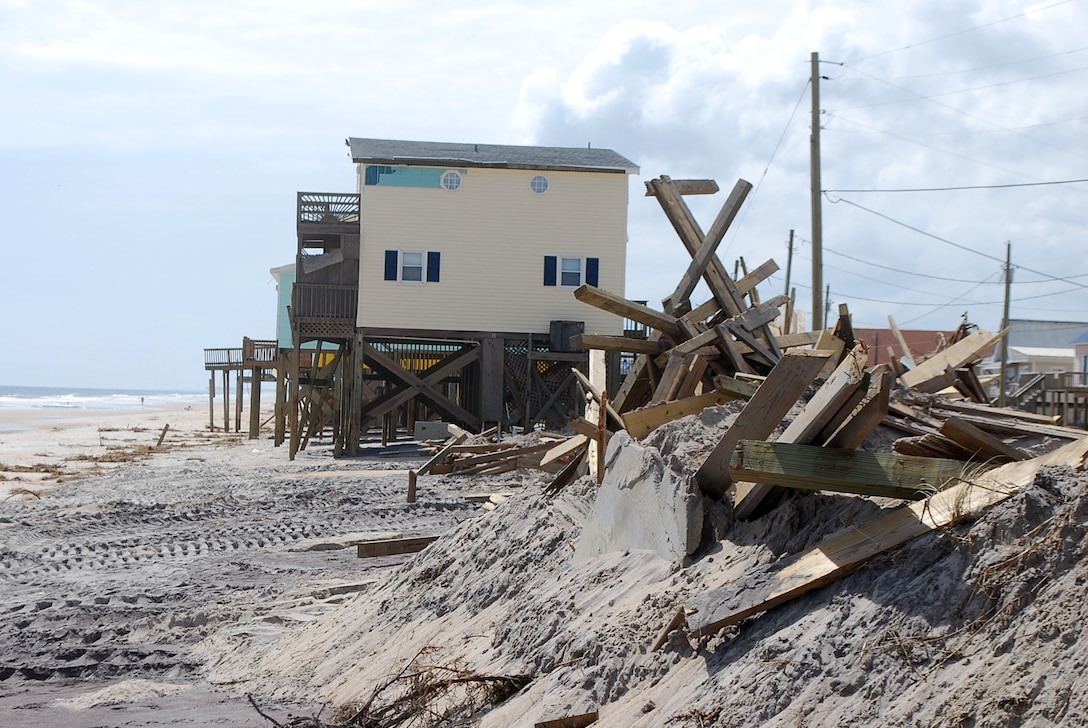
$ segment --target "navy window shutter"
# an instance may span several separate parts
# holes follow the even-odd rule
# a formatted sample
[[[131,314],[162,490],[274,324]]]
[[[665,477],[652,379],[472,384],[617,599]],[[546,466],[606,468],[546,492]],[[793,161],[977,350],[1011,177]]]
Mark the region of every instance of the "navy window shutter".
[[[398,280],[398,263],[399,255],[397,250],[385,250],[384,280]]]
[[[595,287],[599,285],[599,259],[594,257],[586,258],[586,274],[585,281],[586,283]]]
[[[544,261],[544,286],[557,286],[557,256],[545,256]]]
[[[439,282],[440,278],[440,252],[432,252],[427,252],[427,259],[426,282]]]

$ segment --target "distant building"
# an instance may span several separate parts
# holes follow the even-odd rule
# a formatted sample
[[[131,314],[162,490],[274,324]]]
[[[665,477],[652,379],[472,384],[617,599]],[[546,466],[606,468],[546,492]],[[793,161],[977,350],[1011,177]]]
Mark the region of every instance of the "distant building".
[[[570,293],[584,282],[623,294],[625,281],[629,174],[639,171],[633,163],[611,150],[437,143],[351,138],[348,142],[359,180],[361,218],[358,326],[366,330],[463,330],[526,334],[548,332],[551,320],[583,321],[587,332],[621,334],[622,319],[576,301]]]

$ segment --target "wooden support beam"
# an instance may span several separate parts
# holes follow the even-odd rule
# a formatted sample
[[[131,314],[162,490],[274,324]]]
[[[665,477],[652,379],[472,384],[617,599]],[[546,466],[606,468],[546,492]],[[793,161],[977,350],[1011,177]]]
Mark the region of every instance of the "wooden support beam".
[[[976,331],[923,362],[900,377],[900,383],[904,386],[927,392],[934,392],[945,387],[945,369],[950,366],[954,368],[960,367],[977,357],[980,352],[999,341],[1012,329],[1007,328],[994,335],[981,329]]]
[[[624,414],[625,429],[633,438],[642,439],[660,425],[688,415],[701,413],[706,407],[719,405],[736,398],[717,391],[700,395],[649,406],[630,411]]]
[[[696,598],[689,605],[687,622],[690,633],[696,637],[713,634],[746,618],[780,605],[827,584],[855,570],[873,556],[890,550],[922,534],[960,522],[981,510],[1008,498],[1018,490],[1031,483],[1042,468],[1051,465],[1065,465],[1083,473],[1088,452],[1088,436],[1038,458],[1007,464],[940,492],[932,497],[900,508],[861,527],[852,526],[813,549],[782,559],[765,569]]]
[[[705,195],[716,194],[720,188],[714,179],[678,179],[672,181],[674,188],[679,195]],[[646,191],[644,196],[652,198],[655,194],[649,181],[645,182]]]
[[[641,354],[647,354],[655,356],[663,352],[666,348],[666,344],[660,340],[640,339],[623,336],[615,336],[595,334],[578,334],[571,337],[571,344],[578,349],[593,349]]]
[[[676,190],[672,181],[666,175],[648,182],[667,217],[690,255],[695,255],[706,238],[688,207]],[[741,296],[737,293],[735,285],[719,259],[714,255],[705,271],[704,279],[720,307],[731,316],[740,313],[745,307]]]
[[[591,285],[585,284],[574,290],[574,297],[578,300],[605,311],[642,323],[647,326],[661,332],[667,337],[676,338],[679,334],[679,328],[675,317],[654,310],[648,307]]]
[[[763,439],[770,435],[800,396],[815,378],[830,356],[829,352],[808,350],[795,350],[786,353],[776,365],[696,473],[695,478],[704,493],[719,498],[727,492],[733,482],[729,472],[729,463],[735,444],[742,439]]]
[[[363,354],[367,362],[387,376],[416,391],[434,409],[454,419],[465,423],[474,430],[480,426],[479,418],[448,398],[434,385],[400,366],[396,361],[377,349],[370,342],[364,342],[363,347]]]
[[[692,252],[692,260],[669,299],[673,306],[687,301],[700,279],[704,277],[708,266],[715,257],[717,248],[753,186],[745,180],[739,180],[721,209],[717,218],[696,251]]]
[[[958,460],[834,449],[815,446],[756,440],[741,440],[735,449],[730,464],[731,475],[735,479],[805,490],[824,490],[836,492],[913,500],[929,496],[959,482],[968,464]]]

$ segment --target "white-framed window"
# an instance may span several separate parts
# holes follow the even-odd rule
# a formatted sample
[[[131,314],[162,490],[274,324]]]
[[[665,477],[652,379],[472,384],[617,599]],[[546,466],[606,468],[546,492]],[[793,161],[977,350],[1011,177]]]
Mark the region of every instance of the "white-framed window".
[[[544,175],[535,175],[530,182],[531,191],[537,194],[544,194],[549,189],[549,181]]]
[[[584,284],[595,286],[599,285],[600,259],[596,257],[584,257],[569,255],[544,255],[543,286],[555,286],[565,288],[577,288]]]
[[[443,188],[449,191],[456,191],[461,187],[462,181],[460,173],[453,171],[447,171],[442,176],[441,180]]]
[[[424,255],[422,252],[410,251],[402,251],[401,254],[399,280],[403,282],[423,282],[424,264]]]
[[[384,262],[384,280],[413,284],[436,283],[440,282],[441,253],[437,251],[418,251],[389,249],[385,251]]]
[[[576,288],[582,285],[583,271],[583,258],[579,257],[560,257],[560,286]]]

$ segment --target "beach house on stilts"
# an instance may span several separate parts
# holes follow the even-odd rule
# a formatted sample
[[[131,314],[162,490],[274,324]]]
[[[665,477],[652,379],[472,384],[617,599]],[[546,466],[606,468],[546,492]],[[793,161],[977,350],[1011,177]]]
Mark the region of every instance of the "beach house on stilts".
[[[612,291],[624,291],[627,235],[628,175],[639,171],[632,162],[609,149],[491,145],[350,138],[347,142],[357,175],[357,193],[298,193],[298,246],[290,311],[294,347],[287,364],[284,425],[290,432],[292,456],[311,433],[331,428],[337,448],[354,452],[368,428],[382,425],[384,435],[423,419],[440,419],[476,432],[493,425],[527,427],[541,421],[558,426],[582,406],[571,367],[586,369],[588,352],[572,350],[569,338],[576,333],[623,334],[623,318],[577,301],[571,293],[585,282]]]

